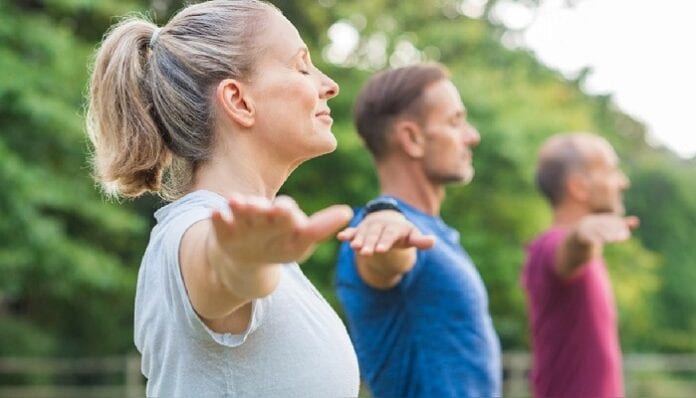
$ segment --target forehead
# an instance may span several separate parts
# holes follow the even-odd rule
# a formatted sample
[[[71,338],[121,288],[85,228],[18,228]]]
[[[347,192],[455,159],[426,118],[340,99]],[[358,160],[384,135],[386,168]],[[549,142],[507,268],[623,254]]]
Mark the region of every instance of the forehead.
[[[259,39],[265,49],[266,55],[276,59],[288,60],[298,53],[301,48],[307,47],[295,27],[286,17],[276,10],[269,10],[267,15],[266,28]]]
[[[431,114],[438,113],[450,114],[465,110],[459,93],[454,84],[448,79],[443,79],[429,85],[424,92],[424,101]]]
[[[597,140],[592,140],[586,143],[585,148],[586,157],[588,160],[590,165],[596,167],[611,167],[618,166],[619,160],[618,156],[613,148],[609,143],[602,139],[595,139]]]

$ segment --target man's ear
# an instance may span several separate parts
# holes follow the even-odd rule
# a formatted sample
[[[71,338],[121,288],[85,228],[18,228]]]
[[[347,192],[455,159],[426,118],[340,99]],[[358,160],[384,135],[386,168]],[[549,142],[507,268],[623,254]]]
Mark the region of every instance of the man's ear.
[[[589,201],[590,197],[589,182],[586,176],[579,172],[574,172],[569,174],[566,180],[565,187],[565,195],[569,198],[571,198],[578,202],[585,203]]]
[[[255,110],[253,101],[246,91],[243,83],[234,79],[224,79],[218,84],[215,97],[218,107],[227,118],[237,124],[243,127],[248,128],[253,126],[255,122]]]
[[[403,151],[407,155],[413,158],[421,158],[425,152],[425,138],[423,130],[419,124],[412,120],[403,119],[395,122],[392,128],[392,135],[395,145]]]

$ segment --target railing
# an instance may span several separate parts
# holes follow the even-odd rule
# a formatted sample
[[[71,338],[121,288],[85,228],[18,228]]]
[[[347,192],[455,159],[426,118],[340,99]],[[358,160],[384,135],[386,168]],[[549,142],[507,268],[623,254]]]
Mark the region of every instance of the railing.
[[[145,396],[144,381],[140,369],[140,358],[136,355],[115,357],[70,359],[66,358],[16,358],[10,357],[0,358],[0,398],[77,398],[81,397],[100,398],[132,398]]]
[[[144,396],[144,380],[140,372],[140,358],[135,355],[115,357],[74,359],[48,358],[0,358],[0,398],[67,398],[79,397],[102,398],[132,398]],[[671,398],[696,397],[696,354],[654,354],[624,354],[624,369],[627,397],[667,397]],[[528,377],[530,365],[530,355],[524,352],[506,352],[503,356],[504,378],[504,396],[509,397],[529,397]]]
[[[627,397],[672,398],[679,398],[696,397],[696,354],[628,353],[624,357],[624,372],[625,392]],[[503,356],[504,379],[503,392],[506,397],[520,398],[531,396],[528,380],[530,365],[530,354],[525,352],[506,352]]]

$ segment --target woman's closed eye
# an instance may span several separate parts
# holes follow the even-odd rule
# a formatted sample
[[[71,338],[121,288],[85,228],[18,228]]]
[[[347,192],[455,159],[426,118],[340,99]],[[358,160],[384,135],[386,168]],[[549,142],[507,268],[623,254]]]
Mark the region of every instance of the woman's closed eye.
[[[305,75],[309,75],[311,74],[312,64],[304,60],[298,64],[298,71],[303,74]]]

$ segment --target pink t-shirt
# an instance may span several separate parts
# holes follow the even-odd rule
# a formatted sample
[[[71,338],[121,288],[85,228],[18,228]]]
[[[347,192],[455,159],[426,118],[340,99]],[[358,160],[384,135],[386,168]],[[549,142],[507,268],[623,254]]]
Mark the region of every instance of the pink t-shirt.
[[[618,336],[615,304],[606,268],[602,259],[593,260],[583,266],[579,273],[569,280],[563,280],[555,273],[554,260],[556,253],[566,234],[563,228],[551,228],[539,236],[528,246],[526,263],[522,273],[522,282],[527,294],[532,336],[533,361],[531,379],[534,396],[538,398],[555,397],[613,398],[624,397],[621,354]]]

